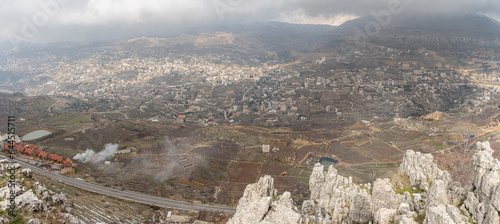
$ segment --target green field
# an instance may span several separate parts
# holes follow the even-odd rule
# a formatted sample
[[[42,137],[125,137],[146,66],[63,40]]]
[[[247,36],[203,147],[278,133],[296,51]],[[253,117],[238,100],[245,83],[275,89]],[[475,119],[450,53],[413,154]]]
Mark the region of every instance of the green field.
[[[91,115],[83,114],[61,114],[53,116],[47,118],[42,121],[42,123],[47,123],[52,125],[67,124],[84,123],[88,123],[92,122],[91,117]]]

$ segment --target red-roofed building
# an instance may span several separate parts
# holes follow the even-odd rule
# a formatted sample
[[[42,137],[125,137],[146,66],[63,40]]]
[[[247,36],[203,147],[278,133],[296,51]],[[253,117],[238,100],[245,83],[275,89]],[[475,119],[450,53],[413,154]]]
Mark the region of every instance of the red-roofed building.
[[[48,158],[54,161],[55,162],[62,163],[64,158],[63,157],[56,154],[50,153],[48,156]]]
[[[52,161],[53,159],[55,155],[56,154],[50,153],[49,152],[47,158],[51,159]]]
[[[34,149],[30,148],[25,148],[24,153],[27,155],[33,155],[34,153]]]
[[[186,115],[178,115],[177,117],[177,121],[180,122],[184,122],[186,118]]]
[[[20,145],[15,145],[14,148],[17,152],[21,152],[22,153],[24,148],[25,147],[23,147]]]
[[[15,151],[19,151],[20,147],[20,145],[17,145],[14,141],[13,143],[13,148]],[[4,150],[6,151],[10,151],[10,146],[11,146],[10,144],[12,143],[6,143],[4,146]]]
[[[42,159],[43,162],[47,157],[49,153],[44,151],[40,151],[37,155],[40,159]]]
[[[66,160],[64,160],[64,166],[67,167],[72,167],[72,162],[70,158],[66,158]]]

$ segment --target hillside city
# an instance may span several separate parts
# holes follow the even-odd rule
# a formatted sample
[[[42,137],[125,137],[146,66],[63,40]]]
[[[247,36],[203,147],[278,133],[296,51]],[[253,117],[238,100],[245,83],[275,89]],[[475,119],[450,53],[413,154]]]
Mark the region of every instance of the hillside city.
[[[479,65],[466,69],[438,62],[428,63],[437,57],[435,52],[423,49],[413,52],[380,47],[377,51],[354,52],[353,59],[340,56],[333,58],[323,57],[307,62],[267,65],[252,67],[241,65],[224,56],[210,55],[184,55],[161,58],[127,57],[125,52],[116,52],[114,58],[102,52],[84,60],[50,63],[50,56],[42,56],[38,60],[47,62],[34,65],[26,63],[25,59],[11,59],[5,62],[0,69],[11,72],[30,72],[36,75],[5,83],[8,86],[23,86],[27,95],[46,95],[71,97],[93,103],[70,109],[78,111],[95,109],[99,111],[116,110],[122,111],[136,109],[149,115],[152,121],[165,120],[179,122],[196,122],[201,124],[234,123],[255,116],[267,125],[279,125],[281,121],[292,122],[327,116],[334,121],[345,121],[351,119],[395,118],[416,116],[437,110],[460,107],[471,107],[491,103],[491,96],[498,93],[499,77],[485,74]],[[354,64],[366,58],[383,60],[382,64],[370,64],[363,68],[345,69],[333,68],[330,64]],[[425,58],[420,61],[405,61],[412,58]]]

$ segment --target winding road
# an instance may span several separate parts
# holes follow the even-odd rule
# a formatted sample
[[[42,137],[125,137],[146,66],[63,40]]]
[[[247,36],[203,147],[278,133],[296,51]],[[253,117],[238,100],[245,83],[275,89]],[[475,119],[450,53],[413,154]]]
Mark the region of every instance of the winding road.
[[[68,185],[96,193],[117,198],[149,205],[164,207],[187,210],[219,212],[227,214],[235,214],[235,209],[228,206],[219,205],[197,204],[187,202],[171,200],[169,199],[156,197],[131,191],[124,191],[106,187],[96,184],[60,175],[59,175],[57,171],[51,171],[45,170],[20,160],[15,160],[25,168],[29,168],[36,173],[62,182]],[[8,158],[4,156],[0,156],[3,160]]]

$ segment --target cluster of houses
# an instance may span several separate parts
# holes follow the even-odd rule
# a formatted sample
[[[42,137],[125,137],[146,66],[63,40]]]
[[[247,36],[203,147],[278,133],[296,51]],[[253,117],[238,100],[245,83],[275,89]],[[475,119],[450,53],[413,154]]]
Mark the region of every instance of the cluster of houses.
[[[50,162],[62,164],[66,167],[72,167],[72,161],[70,158],[66,158],[66,159],[62,156],[44,151],[38,146],[24,142],[20,143],[14,143],[14,150],[15,150],[20,154],[37,159],[43,162]],[[4,147],[4,151],[8,151],[10,150],[9,145],[10,144],[5,144]]]

